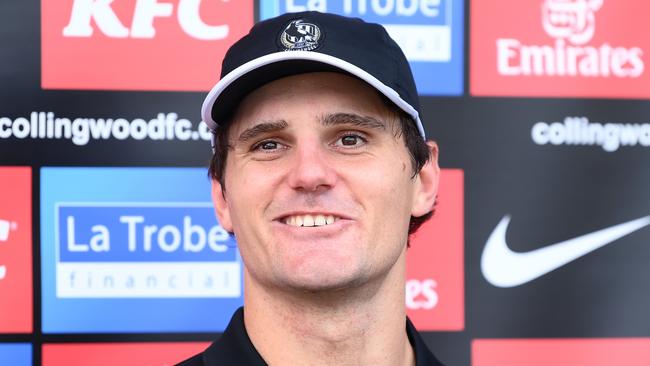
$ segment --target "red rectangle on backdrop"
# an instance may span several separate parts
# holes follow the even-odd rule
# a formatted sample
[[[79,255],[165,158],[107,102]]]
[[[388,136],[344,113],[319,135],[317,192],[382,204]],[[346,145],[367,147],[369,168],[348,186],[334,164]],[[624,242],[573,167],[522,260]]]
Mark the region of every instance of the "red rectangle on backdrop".
[[[32,321],[33,317],[32,312],[33,306],[32,295],[33,291],[32,272],[32,202],[31,167],[0,167],[0,333],[28,333],[32,331],[33,327]]]
[[[246,33],[253,24],[253,0],[222,1],[155,0],[151,1],[113,0],[109,1],[64,0],[42,0],[41,4],[42,74],[42,87],[46,89],[79,89],[207,91],[219,80],[222,59],[228,47]]]
[[[470,93],[479,96],[598,97],[613,98],[650,98],[650,38],[647,31],[647,15],[650,10],[650,2],[623,0],[471,0],[470,49]]]
[[[650,338],[604,338],[602,339],[481,339],[472,341],[472,366],[549,366],[609,366],[613,365],[636,366],[645,366],[650,365]]]
[[[434,216],[428,221],[411,237],[410,247],[407,251],[407,272],[406,295],[407,314],[419,331],[458,331],[464,329],[464,187],[464,175],[462,170],[454,169],[442,169],[437,204]]]
[[[71,344],[44,344],[42,351],[42,366],[86,366],[90,365],[97,366],[169,366],[174,365],[204,350],[210,343],[194,342],[192,343],[105,343]]]

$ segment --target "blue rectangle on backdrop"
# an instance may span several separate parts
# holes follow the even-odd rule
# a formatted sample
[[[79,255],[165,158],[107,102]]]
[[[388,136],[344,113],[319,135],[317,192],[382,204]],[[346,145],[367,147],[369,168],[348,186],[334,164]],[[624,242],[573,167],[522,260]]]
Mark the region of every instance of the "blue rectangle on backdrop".
[[[235,309],[243,304],[241,289],[241,260],[234,240],[216,221],[211,203],[210,184],[204,168],[68,168],[49,167],[41,169],[41,233],[42,329],[44,333],[181,332],[222,332]]]
[[[311,10],[361,18],[369,22],[382,24],[401,47],[409,61],[420,95],[463,95],[464,37],[464,0],[407,0],[385,1],[357,0],[323,0],[319,1],[309,0],[260,0],[260,15],[262,20],[284,13]]]
[[[19,366],[32,366],[32,348],[31,344],[23,343],[7,343],[5,344],[0,344],[0,364],[4,365]]]

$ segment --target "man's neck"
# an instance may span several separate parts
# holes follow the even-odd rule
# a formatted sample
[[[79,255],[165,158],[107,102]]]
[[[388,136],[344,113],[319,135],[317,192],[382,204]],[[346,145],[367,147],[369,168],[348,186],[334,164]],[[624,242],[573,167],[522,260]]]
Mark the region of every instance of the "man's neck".
[[[245,323],[248,334],[255,347],[269,365],[371,365],[375,366],[390,365],[415,365],[414,354],[405,330],[404,279],[405,274],[403,257],[384,278],[378,279],[359,288],[334,291],[326,293],[284,292],[281,296],[256,282],[245,272]]]

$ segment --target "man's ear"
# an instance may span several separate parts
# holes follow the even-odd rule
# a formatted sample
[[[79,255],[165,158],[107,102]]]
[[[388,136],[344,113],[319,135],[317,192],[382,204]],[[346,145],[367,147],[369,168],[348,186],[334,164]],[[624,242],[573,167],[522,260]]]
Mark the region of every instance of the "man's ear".
[[[432,141],[427,141],[426,143],[430,151],[431,157],[416,176],[417,180],[413,198],[412,216],[417,217],[424,215],[431,211],[432,211],[437,196],[440,172],[438,164],[438,147],[436,143]]]
[[[216,215],[219,223],[225,230],[232,233],[233,231],[232,222],[231,220],[229,206],[224,194],[221,183],[214,179],[212,179],[212,198],[215,210]]]

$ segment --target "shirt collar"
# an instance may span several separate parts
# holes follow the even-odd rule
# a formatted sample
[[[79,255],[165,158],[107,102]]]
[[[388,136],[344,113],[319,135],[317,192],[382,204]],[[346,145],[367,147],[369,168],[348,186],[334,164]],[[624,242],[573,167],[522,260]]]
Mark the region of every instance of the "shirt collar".
[[[209,366],[226,364],[256,366],[266,366],[266,363],[257,351],[251,341],[245,328],[244,319],[244,310],[241,306],[234,314],[222,336],[218,341],[213,343],[203,354],[204,365]],[[409,341],[413,347],[416,361],[416,366],[443,366],[431,352],[409,319],[407,317],[406,322],[406,330]]]
[[[252,343],[246,331],[244,323],[244,310],[241,306],[234,314],[231,319],[221,338],[215,342],[205,351],[203,356],[205,365],[209,366],[226,364],[231,365],[235,365],[266,366],[266,363],[259,354]]]
[[[414,351],[416,363],[416,366],[444,366],[433,354],[429,349],[419,333],[414,326],[407,316],[406,323],[406,330],[409,341]]]

